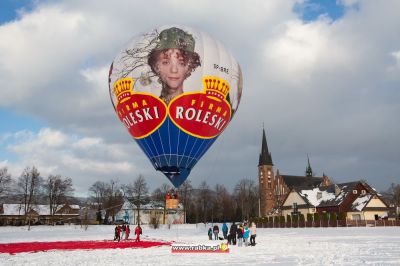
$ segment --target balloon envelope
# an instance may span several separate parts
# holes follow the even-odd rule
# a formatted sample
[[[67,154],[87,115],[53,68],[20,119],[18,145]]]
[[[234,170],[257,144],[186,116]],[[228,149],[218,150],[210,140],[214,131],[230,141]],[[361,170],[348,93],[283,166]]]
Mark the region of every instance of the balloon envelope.
[[[185,26],[163,26],[134,37],[118,54],[111,65],[109,73],[109,86],[111,101],[120,120],[150,160],[156,170],[160,171],[177,187],[186,180],[191,170],[228,125],[237,110],[240,101],[242,90],[242,76],[240,67],[236,61],[220,42],[215,40],[205,33]]]

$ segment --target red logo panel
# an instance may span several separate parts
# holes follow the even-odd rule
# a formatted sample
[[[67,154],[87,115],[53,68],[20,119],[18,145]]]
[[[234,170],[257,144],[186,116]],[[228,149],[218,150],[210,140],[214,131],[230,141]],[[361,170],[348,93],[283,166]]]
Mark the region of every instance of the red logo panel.
[[[134,138],[139,139],[148,136],[160,127],[166,118],[167,114],[167,108],[164,102],[157,97],[152,96],[154,95],[143,93],[133,93],[133,94],[125,98],[118,103],[117,108],[117,113],[120,119],[124,124],[130,133]]]
[[[187,93],[177,97],[169,104],[169,114],[173,122],[182,130],[191,135],[201,138],[212,138],[218,136],[226,127],[229,123],[231,118],[231,111],[230,106],[225,99],[222,100],[216,97],[210,96],[203,92],[198,93]]]

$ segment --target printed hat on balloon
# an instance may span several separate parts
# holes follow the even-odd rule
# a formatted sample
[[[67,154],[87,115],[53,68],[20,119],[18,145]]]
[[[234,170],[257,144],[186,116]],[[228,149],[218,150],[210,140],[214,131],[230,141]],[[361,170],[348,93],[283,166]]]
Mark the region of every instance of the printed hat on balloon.
[[[194,52],[195,41],[193,37],[193,36],[182,30],[178,28],[174,27],[172,28],[166,29],[161,32],[157,38],[158,43],[155,49],[158,50],[162,50],[166,49],[175,48],[183,50],[190,52]]]
[[[179,187],[187,178],[195,165],[229,124],[239,105],[242,92],[242,74],[239,65],[230,53],[225,49],[223,45],[205,33],[185,26],[163,26],[133,38],[121,51],[114,60],[109,71],[109,85],[111,100],[119,119],[149,159],[155,169],[162,172],[172,183],[175,187]]]

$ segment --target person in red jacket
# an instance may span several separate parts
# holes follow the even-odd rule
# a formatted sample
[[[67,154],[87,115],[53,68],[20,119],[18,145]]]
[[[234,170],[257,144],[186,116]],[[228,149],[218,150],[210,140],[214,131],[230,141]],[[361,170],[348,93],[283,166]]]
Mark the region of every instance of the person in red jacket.
[[[116,225],[118,226],[116,226],[114,231],[115,231],[114,241],[118,241],[119,243],[120,239],[120,233],[121,229],[120,226]]]
[[[140,235],[142,234],[142,230],[139,224],[135,229],[135,233],[136,237],[135,241],[139,242],[140,240]]]

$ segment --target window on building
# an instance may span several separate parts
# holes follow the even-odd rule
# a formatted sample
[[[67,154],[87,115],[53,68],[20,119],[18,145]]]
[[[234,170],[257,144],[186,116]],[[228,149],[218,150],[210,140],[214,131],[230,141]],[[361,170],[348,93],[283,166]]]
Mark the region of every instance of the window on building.
[[[292,204],[294,205],[292,206],[293,208],[293,213],[298,213],[298,206],[296,202]]]
[[[361,194],[364,195],[366,194],[366,190],[361,190]]]
[[[357,190],[353,190],[353,194],[357,194],[359,192]]]
[[[317,192],[317,199],[321,199],[322,197],[322,192]]]

